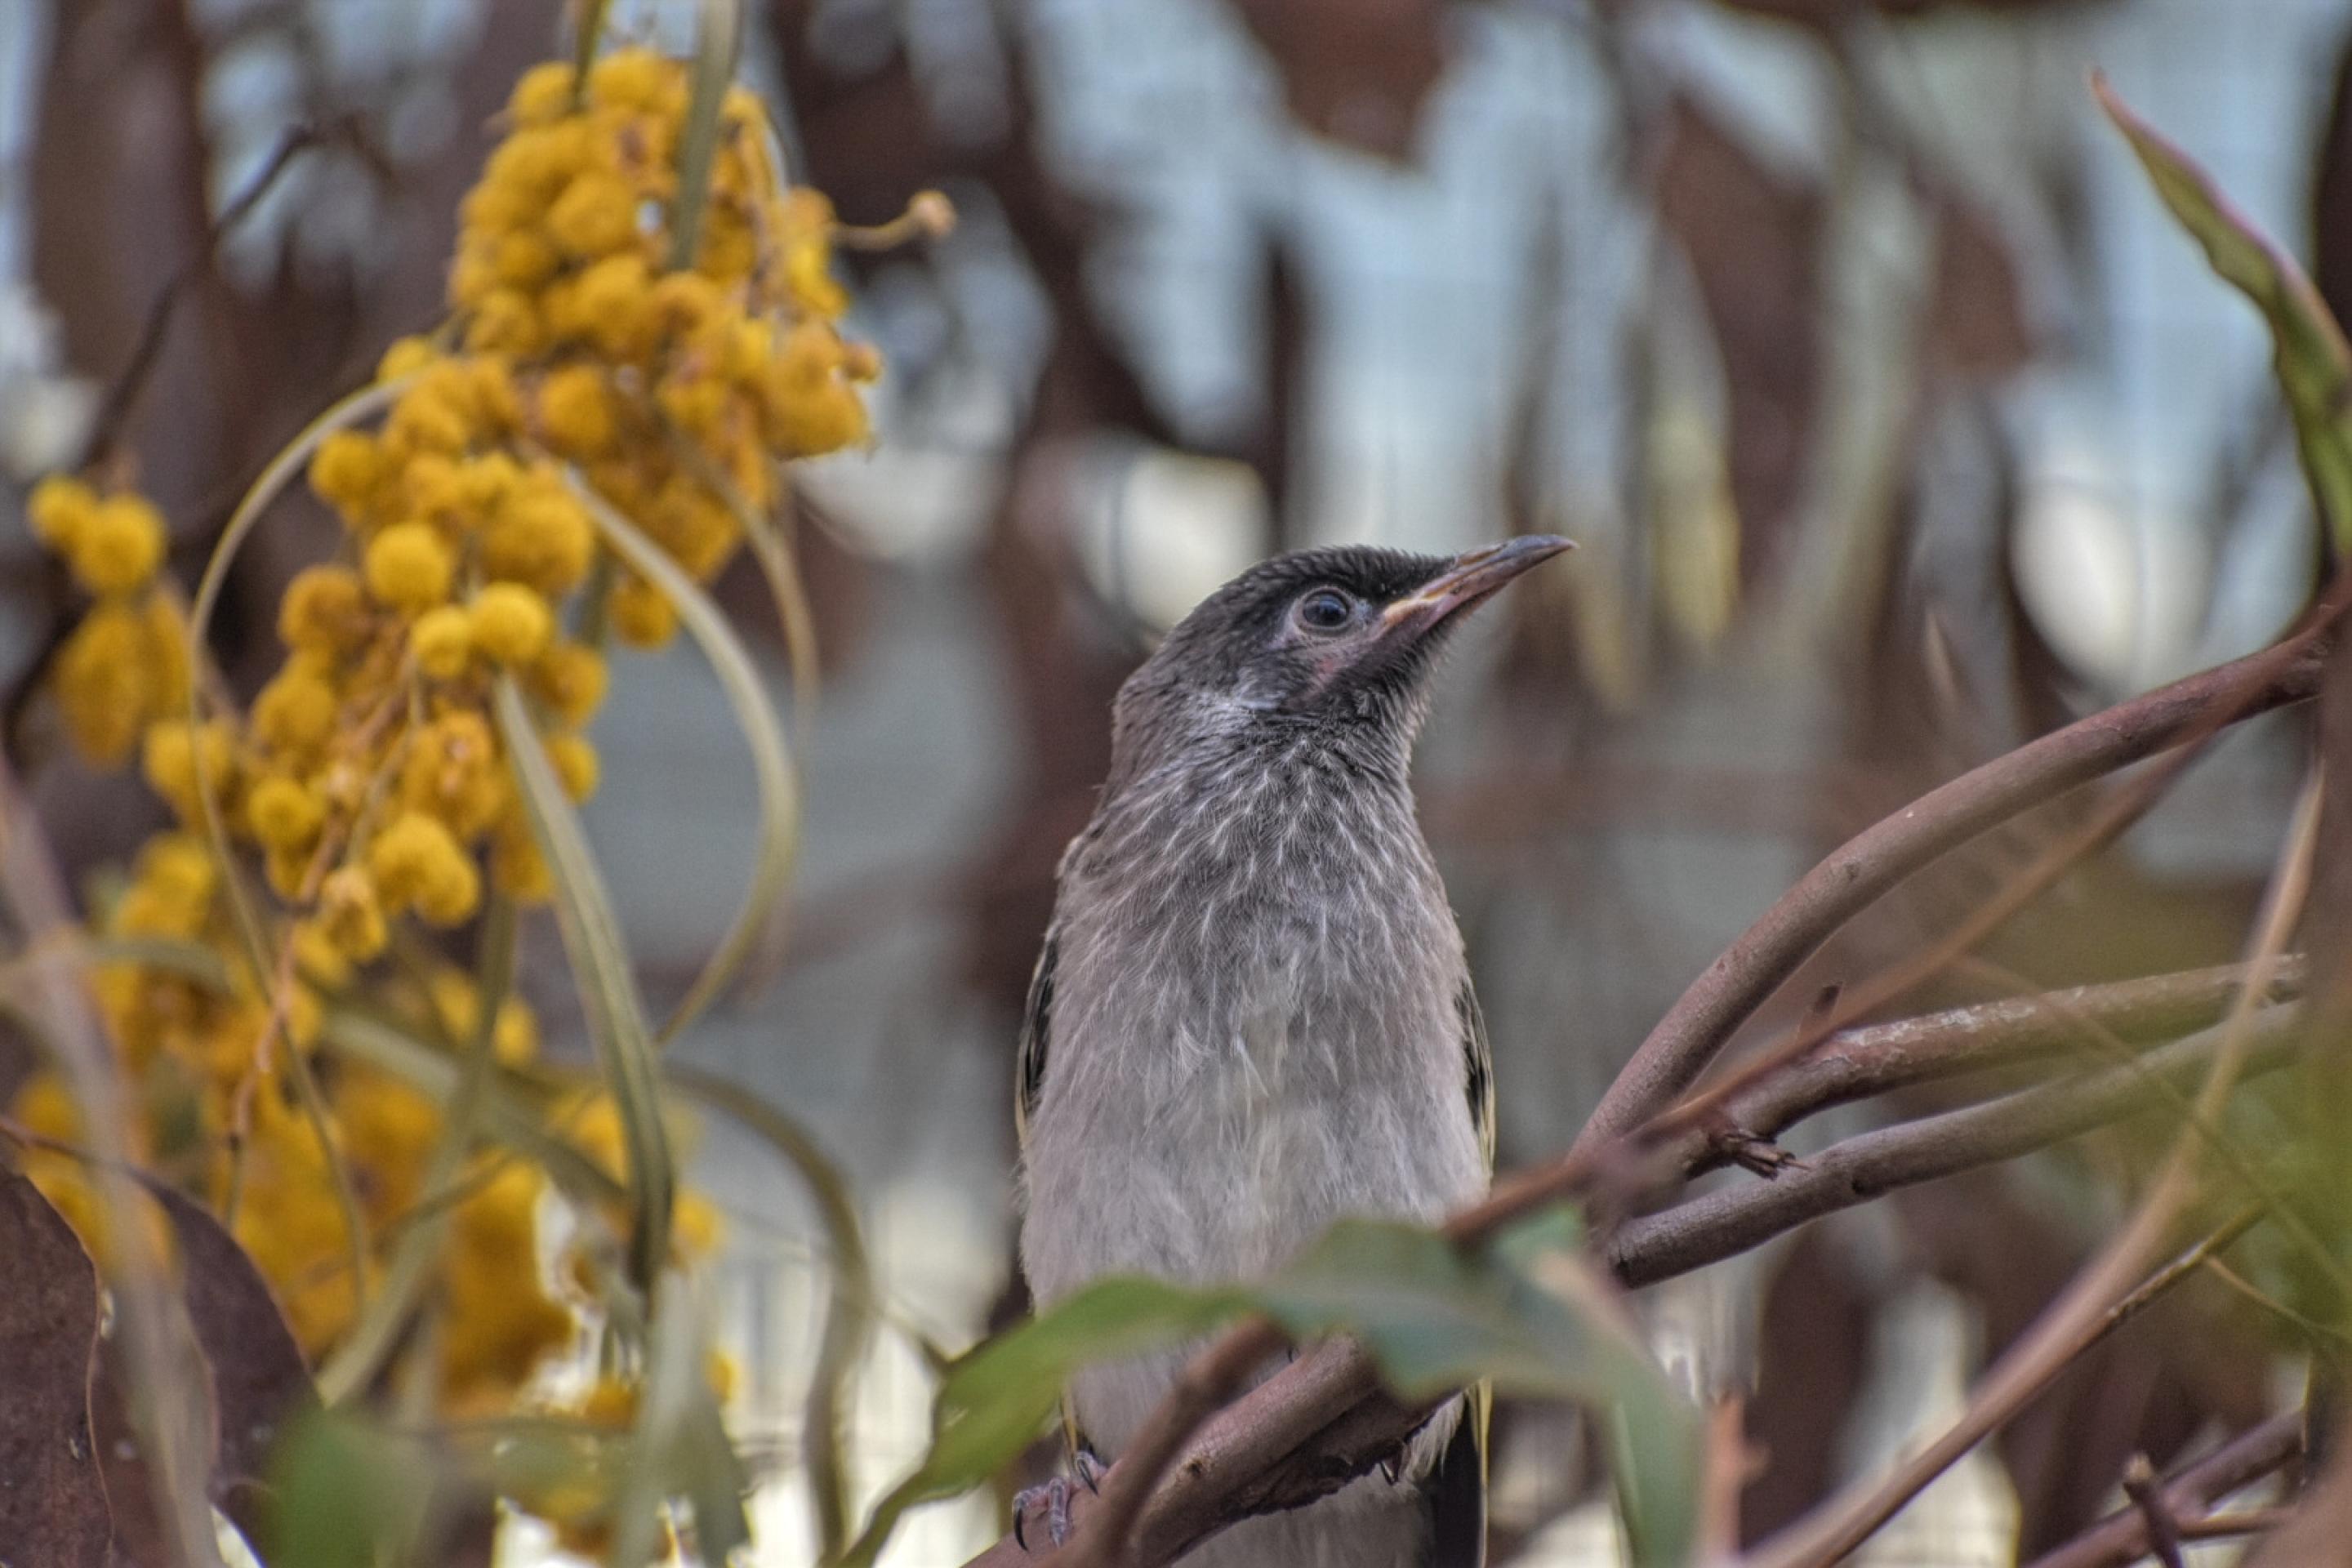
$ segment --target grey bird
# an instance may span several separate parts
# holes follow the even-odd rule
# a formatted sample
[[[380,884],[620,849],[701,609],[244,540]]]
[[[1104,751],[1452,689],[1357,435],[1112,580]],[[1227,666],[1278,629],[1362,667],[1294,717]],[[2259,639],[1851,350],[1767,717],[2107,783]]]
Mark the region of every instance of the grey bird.
[[[1106,1274],[1139,1273],[1200,1284],[1264,1276],[1347,1215],[1434,1220],[1484,1194],[1490,1180],[1494,1118],[1488,1051],[1458,929],[1416,816],[1408,773],[1436,654],[1465,613],[1570,542],[1531,535],[1449,558],[1355,546],[1304,551],[1263,563],[1215,592],[1177,626],[1118,693],[1111,770],[1092,821],[1062,858],[1055,910],[1032,984],[1018,1058],[1015,1114],[1023,1151],[1021,1260],[1041,1307]],[[1484,1425],[1456,1401],[1432,1418],[1395,1463],[1307,1508],[1232,1526],[1186,1560],[1223,1568],[1454,1568],[1484,1558]],[[1176,1352],[1089,1368],[1075,1379],[1066,1413],[1074,1462],[1116,1458],[1165,1393],[1187,1352]],[[1045,1500],[1055,1535],[1067,1528],[1067,1480]]]

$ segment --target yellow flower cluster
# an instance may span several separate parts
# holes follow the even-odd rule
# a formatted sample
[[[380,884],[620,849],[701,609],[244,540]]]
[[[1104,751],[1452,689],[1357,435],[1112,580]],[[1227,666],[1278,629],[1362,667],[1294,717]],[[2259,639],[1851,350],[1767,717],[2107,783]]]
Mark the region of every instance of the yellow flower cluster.
[[[188,631],[172,592],[156,584],[168,534],[152,504],[58,476],[31,497],[31,525],[95,602],[60,654],[54,691],[76,749],[104,766],[132,758],[180,823],[150,841],[97,923],[105,934],[174,943],[182,961],[101,963],[96,990],[146,1119],[139,1146],[152,1167],[217,1206],[279,1293],[305,1351],[320,1355],[347,1333],[395,1234],[415,1217],[446,1121],[440,1104],[402,1079],[322,1049],[329,996],[359,995],[456,1050],[475,1035],[480,1004],[471,980],[403,940],[403,929],[465,927],[492,892],[528,904],[551,892],[491,703],[496,677],[511,674],[528,696],[552,771],[574,801],[596,791],[601,759],[584,731],[606,694],[603,629],[635,646],[657,646],[675,631],[676,610],[653,583],[604,554],[586,489],[644,531],[695,580],[709,582],[736,555],[746,520],[778,503],[781,463],[863,441],[875,356],[835,330],[846,301],[829,272],[834,215],[822,196],[784,185],[760,103],[739,89],[725,97],[693,257],[673,268],[670,225],[690,93],[682,64],[632,47],[598,60],[580,92],[569,65],[539,66],[515,88],[504,136],[464,205],[446,330],[394,343],[378,366],[386,408],[377,428],[339,428],[315,447],[308,482],[342,525],[332,557],[295,575],[278,606],[285,658],[243,714],[190,721]],[[581,1263],[541,1257],[548,1181],[534,1164],[481,1154],[470,1163],[433,1280],[435,1373],[445,1408],[484,1414],[508,1408],[545,1357],[576,1337]],[[262,974],[230,907],[249,855],[276,901],[260,913],[280,962]],[[73,1162],[56,1155],[34,1173],[87,1238],[104,1220]],[[72,1108],[54,1077],[35,1075],[10,1110],[34,1129],[69,1141]],[[569,1136],[615,1176],[623,1170],[619,1121],[609,1102],[590,1102]],[[673,1216],[676,1256],[688,1261],[718,1244],[718,1217],[706,1198],[684,1194]],[[492,1023],[497,1057],[520,1068],[539,1049],[529,1008],[508,999]],[[377,1247],[354,1277],[343,1180]]]
[[[101,495],[79,479],[53,475],[36,487],[27,502],[27,518],[36,537],[64,560],[76,584],[98,600],[58,652],[55,686],[64,722],[78,750],[93,762],[110,767],[127,759],[147,724],[184,708],[188,694],[184,626],[171,601],[153,585],[169,539],[160,514],[144,498],[127,492]]]
[[[526,73],[509,100],[510,131],[467,198],[449,289],[472,360],[527,364],[520,416],[530,440],[579,468],[605,500],[636,521],[699,581],[715,577],[740,545],[740,507],[764,511],[777,500],[777,460],[834,450],[865,439],[867,421],[857,386],[879,369],[870,349],[844,342],[832,324],[846,302],[828,271],[833,211],[820,195],[782,185],[771,152],[769,125],[755,96],[735,88],[725,98],[694,258],[688,268],[665,271],[688,89],[685,67],[643,48],[628,48],[600,59],[576,105],[571,68],[549,63]],[[675,612],[651,583],[622,573],[604,606],[615,634],[636,646],[657,646],[673,633]]]

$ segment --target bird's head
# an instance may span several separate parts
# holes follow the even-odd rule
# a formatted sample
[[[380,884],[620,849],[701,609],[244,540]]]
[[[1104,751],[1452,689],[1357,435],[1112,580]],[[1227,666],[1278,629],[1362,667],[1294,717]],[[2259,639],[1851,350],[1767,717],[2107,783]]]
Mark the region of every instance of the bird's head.
[[[1176,626],[1121,692],[1117,716],[1121,751],[1132,753],[1166,742],[1264,724],[1301,723],[1373,732],[1409,745],[1423,716],[1423,689],[1437,653],[1464,616],[1527,570],[1572,546],[1557,536],[1529,534],[1447,558],[1367,546],[1329,547],[1283,555],[1256,565],[1210,595]]]

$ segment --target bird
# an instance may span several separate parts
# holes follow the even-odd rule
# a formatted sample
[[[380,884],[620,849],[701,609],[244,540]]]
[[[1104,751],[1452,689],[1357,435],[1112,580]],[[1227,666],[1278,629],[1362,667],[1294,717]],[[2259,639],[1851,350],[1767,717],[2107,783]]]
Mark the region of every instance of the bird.
[[[1490,1056],[1459,930],[1417,816],[1409,773],[1439,653],[1467,613],[1570,542],[1530,534],[1449,557],[1356,544],[1308,549],[1263,561],[1211,595],[1171,630],[1115,697],[1110,768],[1091,819],[1059,861],[1055,910],[1032,980],[1017,1054],[1019,1260],[1041,1310],[1106,1275],[1143,1274],[1202,1286],[1265,1276],[1345,1217],[1433,1221],[1482,1195],[1491,1182],[1495,1119]],[[1393,1463],[1301,1510],[1236,1522],[1186,1558],[1204,1568],[1469,1568],[1484,1557],[1484,1419],[1466,1394],[1434,1414]],[[1064,1401],[1069,1458],[1082,1482],[1128,1445],[1175,1380],[1187,1347],[1081,1369]],[[1038,1491],[1055,1544],[1068,1531],[1070,1481],[1058,1476]]]

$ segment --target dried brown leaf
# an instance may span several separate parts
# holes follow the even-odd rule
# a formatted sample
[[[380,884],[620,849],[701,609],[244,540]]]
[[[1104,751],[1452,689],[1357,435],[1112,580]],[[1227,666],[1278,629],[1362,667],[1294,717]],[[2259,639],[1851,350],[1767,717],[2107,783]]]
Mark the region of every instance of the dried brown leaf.
[[[5,1395],[0,1397],[0,1547],[12,1563],[102,1568],[108,1559],[110,1517],[93,1444],[89,1410],[91,1366],[100,1324],[95,1268],[68,1225],[26,1177],[11,1172],[0,1174],[0,1368],[6,1368]]]

